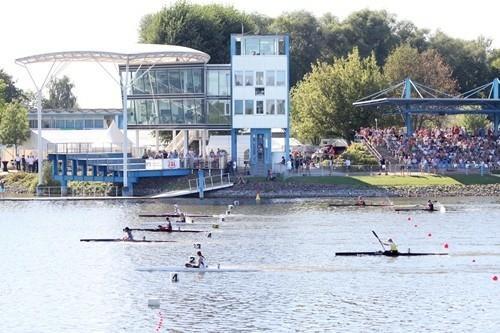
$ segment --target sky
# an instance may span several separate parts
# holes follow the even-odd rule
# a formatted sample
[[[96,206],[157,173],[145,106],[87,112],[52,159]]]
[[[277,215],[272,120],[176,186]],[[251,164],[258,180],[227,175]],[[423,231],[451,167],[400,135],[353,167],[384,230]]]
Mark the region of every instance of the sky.
[[[0,12],[0,67],[13,77],[19,87],[24,89],[35,90],[25,69],[15,64],[15,59],[35,54],[87,47],[104,48],[111,51],[115,47],[123,47],[137,42],[139,22],[144,15],[156,12],[165,6],[172,4],[175,0],[18,0],[2,2]],[[190,2],[205,4],[214,2],[232,6],[247,12],[257,12],[273,17],[280,15],[283,11],[306,10],[318,16],[328,12],[342,19],[355,11],[367,8],[374,10],[385,10],[396,15],[398,20],[410,20],[420,28],[427,28],[433,31],[438,29],[453,37],[468,39],[474,39],[481,35],[492,39],[494,47],[500,48],[500,29],[498,29],[497,16],[500,11],[500,1],[490,0],[482,0],[480,5],[473,5],[469,2],[453,0],[421,0],[417,1],[385,0],[251,0],[215,1],[193,0]],[[85,108],[98,108],[121,107],[120,92],[119,86],[102,70],[95,64],[73,64],[61,68],[58,76],[67,75],[75,85],[74,91],[77,97],[79,106]],[[35,79],[39,83],[43,81],[43,74],[48,68],[46,64],[33,67]],[[108,68],[113,73],[117,73],[115,68]]]

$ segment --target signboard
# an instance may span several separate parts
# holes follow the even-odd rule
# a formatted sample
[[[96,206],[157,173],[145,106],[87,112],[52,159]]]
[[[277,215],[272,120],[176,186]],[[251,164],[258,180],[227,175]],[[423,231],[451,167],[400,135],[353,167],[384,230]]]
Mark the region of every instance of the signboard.
[[[145,166],[147,170],[153,170],[172,169],[176,169],[180,168],[180,159],[176,158],[178,159],[149,159],[145,160]]]

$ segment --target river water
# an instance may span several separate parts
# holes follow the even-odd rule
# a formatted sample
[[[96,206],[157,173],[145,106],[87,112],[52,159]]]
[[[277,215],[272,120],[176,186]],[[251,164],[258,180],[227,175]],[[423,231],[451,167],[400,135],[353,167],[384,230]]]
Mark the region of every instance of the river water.
[[[203,225],[188,227],[212,231],[212,239],[205,234],[154,234],[136,233],[139,238],[176,240],[176,243],[139,244],[121,243],[81,243],[79,238],[114,238],[122,236],[121,228],[154,226],[155,219],[138,218],[139,213],[171,211],[173,201],[147,202],[0,202],[0,224],[2,232],[0,251],[0,332],[7,332],[262,332],[500,332],[500,281],[493,281],[494,274],[500,276],[500,198],[457,198],[443,200],[447,213],[397,213],[388,208],[328,208],[328,200],[273,200],[260,203],[242,201],[217,229],[210,229],[216,218],[205,220]],[[201,273],[179,272],[179,282],[171,283],[169,271],[144,272],[136,269],[164,266],[182,266],[189,256],[195,254],[194,243],[200,243],[209,264],[252,271]],[[449,256],[392,258],[382,257],[335,257],[333,253],[343,251],[377,251],[381,246],[370,230],[375,230],[382,239],[393,238],[399,245],[400,251],[449,252]],[[230,201],[184,199],[177,201],[184,210],[195,213],[222,214]],[[148,308],[148,299],[160,299],[160,308]],[[411,203],[402,199],[398,204]]]

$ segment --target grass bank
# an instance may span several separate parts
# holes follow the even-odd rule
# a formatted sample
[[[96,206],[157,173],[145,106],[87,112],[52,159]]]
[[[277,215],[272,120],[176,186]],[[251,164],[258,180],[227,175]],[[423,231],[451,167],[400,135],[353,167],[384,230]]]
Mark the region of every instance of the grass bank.
[[[334,176],[312,177],[290,177],[282,182],[301,184],[318,184],[362,186],[422,186],[445,185],[464,185],[487,184],[496,184],[500,183],[500,177],[489,175],[479,176],[481,175],[453,175],[449,176],[435,175],[414,175],[410,176],[388,175],[378,175],[374,176]]]

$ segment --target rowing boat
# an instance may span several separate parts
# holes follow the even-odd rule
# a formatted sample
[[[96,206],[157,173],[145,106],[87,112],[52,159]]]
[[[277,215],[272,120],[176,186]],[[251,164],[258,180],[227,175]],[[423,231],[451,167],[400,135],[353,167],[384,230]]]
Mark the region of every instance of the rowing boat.
[[[390,257],[407,256],[420,256],[441,255],[448,255],[448,253],[420,253],[414,252],[416,253],[406,252],[408,253],[400,252],[394,253],[390,251],[377,251],[375,252],[339,252],[335,253],[335,256],[386,256]]]
[[[167,243],[174,242],[176,241],[166,240],[145,240],[141,239],[133,240],[126,240],[118,238],[119,239],[80,239],[81,242],[121,242],[140,243]]]
[[[149,272],[182,272],[193,273],[216,272],[222,273],[226,272],[259,272],[255,269],[247,269],[235,267],[217,267],[195,268],[191,268],[176,266],[160,266],[158,267],[145,267],[137,268],[136,271]]]
[[[169,230],[165,229],[153,228],[130,228],[131,231],[135,231],[154,232],[163,232],[170,233],[174,232],[185,233],[197,233],[204,232],[201,230],[183,230],[175,229]]]
[[[395,208],[395,211],[424,211],[431,212],[438,211],[438,209],[431,209],[433,210],[426,208],[412,207],[408,207],[406,208]]]
[[[139,217],[181,217],[181,215],[180,213],[170,212],[166,212],[168,213],[150,214],[139,214]],[[217,215],[195,214],[184,213],[184,217],[188,217],[205,218],[218,217]]]
[[[387,207],[394,206],[391,204],[367,204],[363,205],[355,203],[331,203],[327,206],[334,207]]]

